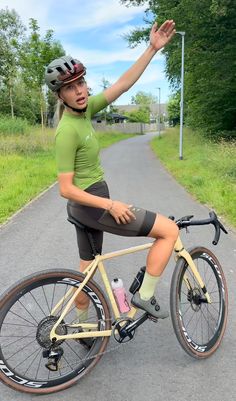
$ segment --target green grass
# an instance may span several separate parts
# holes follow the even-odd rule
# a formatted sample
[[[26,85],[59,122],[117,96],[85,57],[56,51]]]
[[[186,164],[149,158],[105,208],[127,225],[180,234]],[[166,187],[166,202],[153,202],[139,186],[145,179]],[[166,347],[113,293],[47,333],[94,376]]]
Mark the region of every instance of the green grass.
[[[179,129],[173,128],[168,130],[161,137],[157,137],[153,140],[151,145],[154,151],[163,164],[171,173],[197,200],[213,209],[233,226],[236,227],[236,143],[223,142],[215,143],[208,141],[197,133],[185,128],[184,130],[183,153],[183,160],[179,160]]]
[[[3,135],[0,134],[0,224],[5,222],[9,217],[21,208],[36,196],[55,182],[57,178],[54,151],[54,130],[48,129],[42,133],[40,128],[32,128],[26,135]],[[101,148],[107,147],[112,144],[121,140],[126,139],[132,135],[117,133],[101,133],[98,133]]]

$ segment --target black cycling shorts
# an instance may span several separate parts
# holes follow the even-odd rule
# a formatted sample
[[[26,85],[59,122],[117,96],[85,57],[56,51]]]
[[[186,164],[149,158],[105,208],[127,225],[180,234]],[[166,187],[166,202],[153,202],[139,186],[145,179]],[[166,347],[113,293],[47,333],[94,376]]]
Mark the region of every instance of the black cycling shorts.
[[[68,218],[72,217],[87,227],[93,236],[93,240],[97,251],[99,254],[102,252],[103,232],[107,232],[122,236],[147,236],[150,232],[154,224],[156,217],[156,213],[134,206],[132,206],[131,211],[136,215],[136,220],[132,220],[130,223],[118,225],[109,212],[103,209],[85,206],[73,201],[68,201],[67,206]],[[81,259],[86,260],[92,260],[94,257],[86,232],[81,228],[75,225],[76,229],[78,246]],[[108,187],[105,181],[104,181],[93,184],[85,190],[85,191],[91,194],[109,199],[109,192]]]

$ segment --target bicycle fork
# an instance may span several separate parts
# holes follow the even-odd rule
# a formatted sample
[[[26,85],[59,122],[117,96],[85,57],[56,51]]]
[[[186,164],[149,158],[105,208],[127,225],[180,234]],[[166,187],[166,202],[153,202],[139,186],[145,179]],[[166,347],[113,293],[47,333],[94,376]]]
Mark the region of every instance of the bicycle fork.
[[[186,261],[191,269],[193,274],[201,289],[206,299],[202,298],[201,301],[203,303],[207,303],[211,304],[211,299],[206,287],[196,266],[191,256],[186,250],[183,245],[181,240],[179,236],[175,244],[174,250],[176,254],[176,260],[180,258],[181,257],[186,260]],[[184,281],[189,292],[189,293],[193,291],[192,287],[186,273],[184,275]]]

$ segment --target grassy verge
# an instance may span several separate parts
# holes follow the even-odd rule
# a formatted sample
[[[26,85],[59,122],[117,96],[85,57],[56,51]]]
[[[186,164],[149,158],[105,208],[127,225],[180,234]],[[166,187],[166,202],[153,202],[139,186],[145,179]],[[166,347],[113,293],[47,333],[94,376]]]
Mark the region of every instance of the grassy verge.
[[[210,142],[204,139],[197,133],[185,128],[184,131],[183,160],[179,160],[179,133],[178,129],[170,129],[163,135],[159,138],[156,137],[152,142],[152,147],[154,151],[165,166],[172,174],[197,200],[215,210],[218,214],[226,219],[230,224],[236,228],[236,143],[226,143],[228,142],[214,143]]]
[[[0,135],[0,224],[4,222],[13,214],[31,200],[38,194],[50,186],[56,179],[56,169],[54,153],[54,130],[48,129],[43,133],[38,129],[35,128],[26,135]],[[130,137],[130,135],[118,133],[101,133],[97,133],[102,148],[107,147],[116,142]]]

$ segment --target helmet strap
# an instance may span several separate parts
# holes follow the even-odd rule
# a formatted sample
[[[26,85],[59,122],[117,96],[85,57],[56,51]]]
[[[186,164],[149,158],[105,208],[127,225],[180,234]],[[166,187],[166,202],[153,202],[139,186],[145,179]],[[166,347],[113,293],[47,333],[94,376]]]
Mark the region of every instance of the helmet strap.
[[[58,96],[62,101],[65,107],[66,106],[68,108],[69,108],[75,112],[79,114],[81,114],[85,112],[86,112],[87,108],[87,104],[83,109],[79,109],[75,108],[72,107],[63,100],[60,96],[59,90],[57,93]]]
[[[87,108],[87,104],[83,109],[80,109],[74,108],[69,105],[64,101],[63,100],[63,104],[67,107],[74,111],[75,112],[79,114],[81,114],[85,112],[86,112]]]

